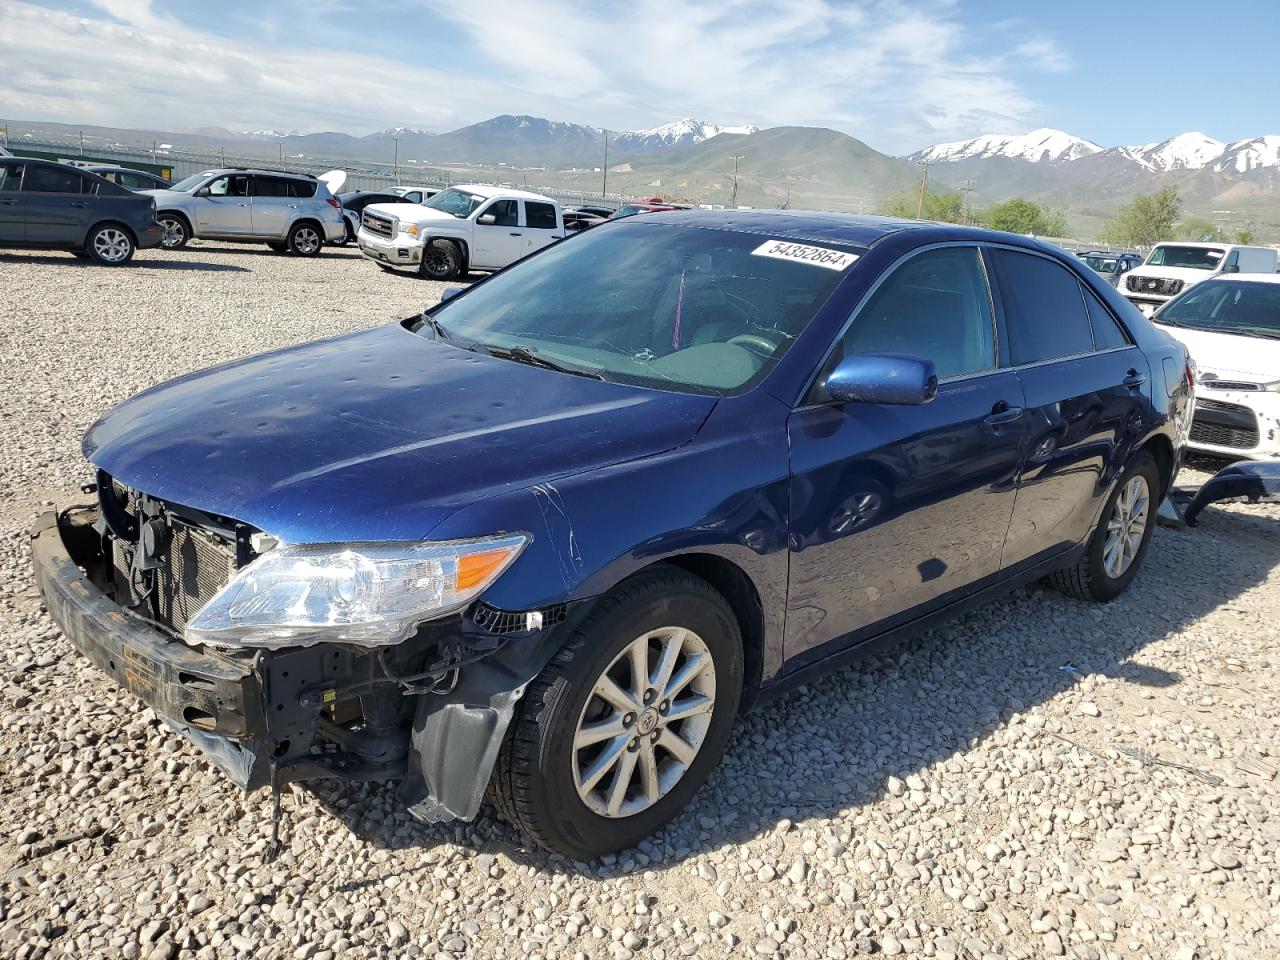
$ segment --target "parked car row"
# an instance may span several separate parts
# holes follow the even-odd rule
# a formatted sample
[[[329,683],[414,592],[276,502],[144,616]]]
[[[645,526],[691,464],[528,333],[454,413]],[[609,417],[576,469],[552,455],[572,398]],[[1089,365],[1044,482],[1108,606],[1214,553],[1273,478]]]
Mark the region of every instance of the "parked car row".
[[[1173,298],[1198,283],[1215,277],[1232,274],[1275,274],[1280,266],[1280,250],[1270,247],[1202,242],[1163,242],[1155,245],[1142,263],[1128,272],[1119,286],[1123,295],[1149,316]]]
[[[363,254],[382,266],[444,276],[520,260],[404,321],[234,362],[148,389],[97,420],[83,440],[97,502],[42,516],[32,534],[32,561],[47,608],[74,645],[248,790],[313,778],[399,781],[399,800],[423,822],[475,817],[485,795],[534,842],[578,860],[634,845],[679,813],[711,773],[732,737],[738,712],[1040,576],[1083,600],[1109,601],[1131,586],[1150,545],[1156,506],[1175,481],[1190,425],[1194,381],[1186,349],[1078,260],[1035,240],[963,227],[834,214],[686,210],[623,218],[564,241],[562,209],[549,198],[499,187],[454,186],[421,204],[368,204],[358,236]],[[185,190],[242,177],[252,203],[256,173],[219,171]]]

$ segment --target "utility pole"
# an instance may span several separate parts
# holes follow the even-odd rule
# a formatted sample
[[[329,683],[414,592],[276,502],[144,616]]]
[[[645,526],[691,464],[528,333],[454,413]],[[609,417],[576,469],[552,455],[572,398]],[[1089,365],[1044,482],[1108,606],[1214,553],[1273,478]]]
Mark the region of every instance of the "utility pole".
[[[399,185],[400,181],[398,163],[398,146],[400,139],[399,135],[392,137],[394,144],[393,173],[396,184]]]
[[[282,143],[278,143],[279,160],[282,166],[283,163],[283,147]]]
[[[80,147],[80,152],[81,156],[85,156],[85,150],[84,137],[83,130],[79,131]]]
[[[8,137],[9,129],[7,125],[0,126],[0,133],[3,137],[3,146],[7,148],[9,144],[8,143]]]
[[[964,198],[963,200],[961,213],[962,221],[965,225],[972,225],[972,219],[970,215],[970,195],[974,188],[972,178],[966,180],[965,186],[959,188]]]
[[[922,219],[923,215],[923,206],[927,185],[928,159],[923,160],[923,174],[920,181],[917,212],[917,219]]]
[[[730,209],[737,209],[738,177],[739,161],[745,158],[745,155],[736,155],[732,157],[735,165],[734,168],[732,194]]]
[[[152,151],[151,149],[153,165],[157,164],[157,141],[153,140]]]
[[[601,195],[602,199],[606,199],[607,189],[608,155],[608,131],[604,128],[603,133],[604,157],[602,169],[602,191]]]

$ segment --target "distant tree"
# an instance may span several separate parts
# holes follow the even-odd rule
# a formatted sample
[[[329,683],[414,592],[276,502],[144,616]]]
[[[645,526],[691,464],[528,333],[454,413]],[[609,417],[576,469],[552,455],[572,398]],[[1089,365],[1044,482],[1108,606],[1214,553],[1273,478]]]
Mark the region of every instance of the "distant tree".
[[[1254,239],[1252,231],[1245,229],[1235,231],[1235,242],[1241,244],[1247,245],[1252,243]]]
[[[1066,236],[1069,230],[1065,216],[1062,212],[1045,208],[1025,199],[1015,198],[992,207],[978,215],[977,219],[984,225],[997,230],[1021,234],[1058,237]]]
[[[1222,230],[1217,226],[1205,218],[1192,216],[1184,219],[1176,225],[1174,239],[1189,241],[1220,241],[1224,239]]]
[[[919,212],[919,219],[941,222],[960,223],[964,221],[963,199],[959,193],[937,193],[926,191],[922,205],[918,191],[913,189],[889,198],[882,203],[881,211],[884,215],[903,218],[916,219]]]
[[[1113,218],[1105,223],[1101,232],[1101,239],[1106,243],[1118,246],[1150,246],[1160,241],[1174,238],[1175,226],[1181,211],[1181,201],[1175,189],[1167,186],[1155,194],[1138,196],[1129,204],[1119,209]]]

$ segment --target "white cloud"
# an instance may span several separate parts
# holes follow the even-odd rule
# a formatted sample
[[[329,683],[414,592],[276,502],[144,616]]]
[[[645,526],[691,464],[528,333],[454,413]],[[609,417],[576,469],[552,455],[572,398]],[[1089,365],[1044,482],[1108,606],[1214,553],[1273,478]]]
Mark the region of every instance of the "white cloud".
[[[469,42],[462,71],[435,68],[431,40],[376,52],[326,48],[291,38],[267,14],[256,34],[235,41],[185,25],[150,0],[90,0],[96,15],[80,16],[21,0],[0,0],[0,60],[9,68],[0,90],[0,113],[10,116],[140,126],[369,130],[401,122],[439,130],[501,114],[527,112],[619,129],[646,127],[690,114],[723,123],[822,125],[845,130],[883,150],[903,152],[927,142],[1025,126],[1038,109],[1014,79],[1020,70],[1065,70],[1068,61],[1049,40],[1016,36],[1006,50],[978,57],[958,7],[946,0],[637,0],[465,0],[421,0],[397,13],[409,23],[446,21]],[[341,0],[318,0],[308,17],[341,8]]]

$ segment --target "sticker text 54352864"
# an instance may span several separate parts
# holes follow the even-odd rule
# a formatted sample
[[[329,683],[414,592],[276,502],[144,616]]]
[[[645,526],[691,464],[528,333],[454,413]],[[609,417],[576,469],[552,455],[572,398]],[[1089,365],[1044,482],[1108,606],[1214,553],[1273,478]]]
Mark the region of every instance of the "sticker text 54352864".
[[[785,241],[769,240],[752,251],[753,255],[800,262],[839,271],[846,269],[859,259],[858,255],[834,249]]]

